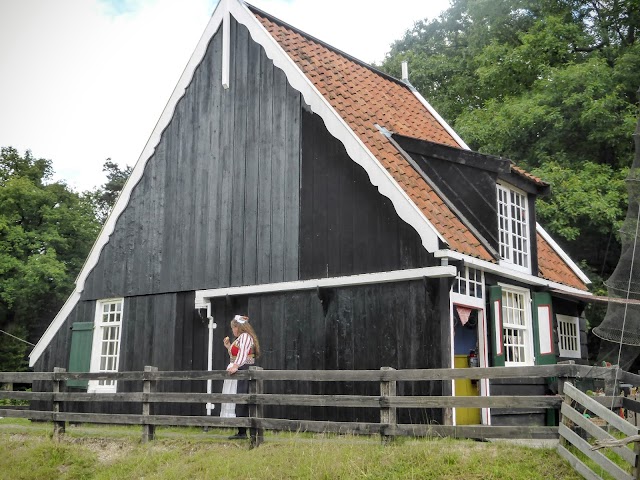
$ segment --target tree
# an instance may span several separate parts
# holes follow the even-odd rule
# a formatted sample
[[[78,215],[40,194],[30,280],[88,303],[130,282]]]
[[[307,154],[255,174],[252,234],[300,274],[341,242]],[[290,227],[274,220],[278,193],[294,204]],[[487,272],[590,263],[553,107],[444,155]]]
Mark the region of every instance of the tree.
[[[626,210],[626,193],[623,180],[633,157],[632,134],[637,113],[635,96],[640,76],[640,45],[636,40],[640,25],[640,0],[452,0],[451,7],[435,20],[417,22],[393,47],[380,68],[399,77],[401,60],[409,61],[411,82],[474,150],[507,157],[551,183],[551,195],[538,201],[538,220],[565,245],[569,253],[599,277],[606,278],[615,266],[620,247],[618,230]]]
[[[131,173],[133,167],[127,166],[121,170],[119,166],[108,157],[103,166],[103,172],[106,172],[107,182],[92,192],[86,192],[85,194],[92,204],[97,218],[101,224],[104,224],[120,193]]]
[[[0,328],[35,343],[60,308],[72,289],[74,280],[79,272],[99,230],[99,224],[94,215],[91,203],[83,196],[72,191],[62,182],[50,182],[52,169],[50,160],[35,159],[28,150],[22,157],[14,148],[4,147],[0,151]],[[24,348],[27,344],[16,345],[17,340],[13,339],[10,347],[8,338],[3,338],[0,348],[0,358],[20,356],[16,351],[8,352],[5,348]],[[9,366],[2,364],[3,369],[20,370],[25,365]]]

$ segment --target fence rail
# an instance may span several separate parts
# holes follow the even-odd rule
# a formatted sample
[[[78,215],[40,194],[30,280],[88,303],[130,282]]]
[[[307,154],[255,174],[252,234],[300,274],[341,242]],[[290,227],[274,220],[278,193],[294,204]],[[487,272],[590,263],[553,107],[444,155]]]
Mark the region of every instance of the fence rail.
[[[218,393],[183,393],[158,391],[157,386],[166,381],[182,381],[223,380],[230,377],[226,371],[158,371],[153,367],[145,367],[145,371],[101,373],[76,373],[57,368],[52,372],[0,373],[0,383],[29,384],[39,380],[50,386],[47,391],[32,392],[0,390],[0,399],[52,402],[52,410],[22,410],[0,407],[0,416],[53,421],[55,435],[63,434],[67,422],[142,425],[144,441],[153,440],[156,426],[245,427],[250,428],[252,445],[257,446],[262,440],[264,430],[287,430],[378,435],[386,442],[397,436],[446,436],[458,438],[559,438],[558,426],[519,425],[511,426],[476,425],[404,424],[397,422],[397,410],[410,408],[449,409],[455,408],[564,409],[563,395],[504,396],[397,396],[397,382],[448,381],[459,379],[510,379],[535,378],[558,379],[559,385],[578,379],[598,379],[610,386],[616,379],[616,369],[565,364],[551,366],[413,370],[395,370],[387,367],[380,370],[337,371],[265,370],[256,367],[235,374],[233,378],[249,380],[249,393],[230,395]],[[321,420],[298,420],[279,418],[264,418],[264,407],[268,405],[317,407],[374,408],[380,411],[380,422],[344,422]],[[379,395],[317,395],[264,393],[263,386],[264,381],[303,382],[374,382],[379,384]],[[191,404],[222,403],[249,404],[249,418],[223,418],[216,416],[162,415],[152,414],[152,405],[169,403]],[[142,381],[142,390],[137,392],[103,393],[69,392],[65,387],[67,380],[114,380],[118,382]],[[66,411],[70,401],[91,404],[98,402],[119,402],[139,405],[141,414],[109,414]],[[608,397],[598,398],[600,403],[612,402],[617,407],[623,406],[623,399]],[[624,381],[640,385],[640,376],[624,373]]]

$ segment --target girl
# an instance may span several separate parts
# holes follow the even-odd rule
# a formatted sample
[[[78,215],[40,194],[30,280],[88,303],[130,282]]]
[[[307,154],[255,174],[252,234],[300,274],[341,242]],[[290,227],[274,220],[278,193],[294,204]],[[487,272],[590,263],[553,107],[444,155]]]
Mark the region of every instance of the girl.
[[[255,360],[260,354],[259,340],[253,328],[250,324],[247,316],[235,315],[230,324],[235,340],[231,343],[229,337],[225,337],[223,341],[225,348],[229,351],[230,362],[226,369],[231,375],[235,374],[238,370],[248,370],[249,366],[255,365]],[[233,404],[223,404],[221,408],[221,416],[227,416],[248,417],[248,405],[244,404],[235,405],[235,415],[230,412],[233,408]],[[237,388],[235,393],[244,394],[248,393],[248,380],[237,380]],[[240,427],[237,434],[230,437],[230,439],[246,439],[246,427]]]

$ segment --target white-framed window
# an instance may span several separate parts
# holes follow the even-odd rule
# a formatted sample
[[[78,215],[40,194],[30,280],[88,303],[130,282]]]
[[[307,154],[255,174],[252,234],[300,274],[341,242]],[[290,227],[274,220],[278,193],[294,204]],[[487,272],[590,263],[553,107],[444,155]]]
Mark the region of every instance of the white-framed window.
[[[528,207],[526,194],[513,188],[497,184],[498,218],[500,253],[502,261],[512,265],[518,269],[528,272],[530,271],[530,238],[528,220]]]
[[[502,327],[505,362],[505,366],[526,366],[534,364],[533,341],[530,294],[528,290],[510,286],[502,286]]]
[[[123,313],[123,307],[124,299],[116,299],[100,300],[96,302],[95,325],[93,339],[90,372],[117,372],[118,370]],[[89,392],[116,392],[116,382],[112,380],[93,380],[89,382],[88,389]]]
[[[577,358],[581,358],[579,318],[558,314],[556,315],[558,328],[558,333],[559,355],[562,357]]]
[[[471,267],[465,266],[456,278],[453,284],[453,292],[481,299],[484,297],[484,280],[483,271]]]

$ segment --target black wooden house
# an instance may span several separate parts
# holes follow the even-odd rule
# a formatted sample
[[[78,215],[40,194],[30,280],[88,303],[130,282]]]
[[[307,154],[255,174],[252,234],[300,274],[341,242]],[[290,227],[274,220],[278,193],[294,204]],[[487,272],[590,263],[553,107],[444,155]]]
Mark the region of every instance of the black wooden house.
[[[76,288],[30,355],[31,367],[42,372],[61,366],[73,371],[135,371],[152,364],[162,370],[222,370],[228,361],[222,343],[233,314],[248,314],[265,350],[259,364],[266,369],[350,369],[466,367],[476,361],[481,366],[542,364],[571,359],[581,362],[587,358],[585,324],[582,313],[589,280],[536,222],[535,201],[549,186],[506,159],[474,153],[407,81],[395,79],[239,0],[221,0],[204,34],[77,279]],[[405,394],[499,395],[520,391],[543,392],[547,385],[512,382],[400,385]],[[427,411],[427,421],[506,424],[515,421],[510,411],[458,411],[449,419]],[[127,389],[126,384],[73,384],[99,393]],[[190,414],[215,414],[201,405],[189,408]],[[544,411],[531,411],[529,417],[544,423]],[[310,383],[306,391],[318,393],[323,386]],[[353,386],[343,385],[334,393],[348,393]],[[352,412],[331,412],[348,419]]]

